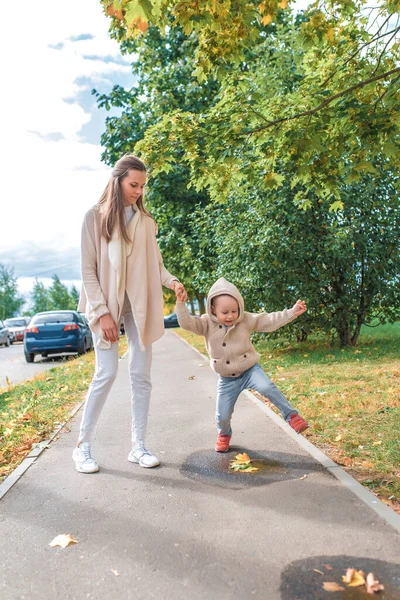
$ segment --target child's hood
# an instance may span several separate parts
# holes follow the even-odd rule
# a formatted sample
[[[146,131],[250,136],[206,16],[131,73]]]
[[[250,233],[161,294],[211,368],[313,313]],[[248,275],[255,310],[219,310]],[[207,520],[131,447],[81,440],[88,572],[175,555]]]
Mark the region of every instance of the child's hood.
[[[221,277],[216,281],[210,289],[208,294],[207,301],[207,314],[213,321],[218,322],[218,319],[212,314],[211,307],[211,300],[215,297],[221,295],[229,295],[235,298],[239,305],[239,317],[236,323],[240,322],[243,318],[244,314],[244,301],[242,296],[236,286],[226,280],[225,278]]]

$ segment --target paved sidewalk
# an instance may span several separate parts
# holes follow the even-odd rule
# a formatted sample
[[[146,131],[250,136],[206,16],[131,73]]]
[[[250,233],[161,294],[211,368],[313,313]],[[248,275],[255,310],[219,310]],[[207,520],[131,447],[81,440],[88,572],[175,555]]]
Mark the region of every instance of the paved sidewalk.
[[[400,600],[400,535],[322,467],[247,397],[239,399],[233,420],[234,450],[227,455],[215,454],[214,404],[216,377],[199,355],[185,344],[170,331],[154,345],[153,390],[147,446],[161,458],[161,467],[145,470],[126,461],[130,446],[130,413],[127,360],[121,360],[118,378],[102,415],[92,450],[101,467],[100,474],[84,475],[76,472],[70,456],[77,436],[81,410],[73,420],[70,431],[59,436],[0,502],[0,600],[83,600],[138,600],[155,598],[165,600],[276,600],[353,599],[371,597],[359,588],[347,588],[345,592],[328,593],[322,590],[322,581],[339,581],[345,569],[352,566],[373,572],[386,586],[385,594],[377,594],[375,598]],[[257,474],[233,474],[228,471],[229,462],[238,451],[247,451],[252,457],[263,459],[265,467]],[[48,547],[49,542],[60,533],[71,533],[80,542],[65,549]]]

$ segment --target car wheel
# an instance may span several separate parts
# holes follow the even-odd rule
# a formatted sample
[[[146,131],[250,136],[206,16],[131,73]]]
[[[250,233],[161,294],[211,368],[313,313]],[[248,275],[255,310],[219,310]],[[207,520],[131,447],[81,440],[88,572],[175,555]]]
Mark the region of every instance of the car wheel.
[[[78,350],[78,354],[79,356],[83,355],[87,351],[86,347],[86,343],[84,338]]]
[[[8,337],[7,340],[5,344],[6,347],[9,347],[10,345],[10,340]]]
[[[28,353],[24,352],[25,356],[26,362],[31,363],[35,362],[34,361],[34,354],[32,353]]]

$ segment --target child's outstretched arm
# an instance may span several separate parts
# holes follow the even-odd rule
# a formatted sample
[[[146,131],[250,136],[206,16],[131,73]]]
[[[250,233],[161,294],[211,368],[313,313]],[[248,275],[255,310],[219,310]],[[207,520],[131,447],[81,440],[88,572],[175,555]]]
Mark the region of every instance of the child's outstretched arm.
[[[176,311],[177,315],[180,326],[184,329],[192,332],[199,335],[206,335],[208,328],[208,315],[202,315],[201,317],[190,315],[189,311],[185,303],[187,299],[187,294],[185,290],[181,293],[177,292],[177,296]]]
[[[292,308],[281,311],[269,313],[245,313],[245,317],[248,325],[252,331],[265,332],[272,332],[292,321],[299,316],[308,310],[305,301],[298,300]]]

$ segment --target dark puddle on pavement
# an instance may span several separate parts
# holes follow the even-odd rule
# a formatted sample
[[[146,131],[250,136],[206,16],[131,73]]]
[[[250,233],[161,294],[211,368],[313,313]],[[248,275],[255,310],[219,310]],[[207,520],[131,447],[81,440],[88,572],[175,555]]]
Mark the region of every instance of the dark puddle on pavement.
[[[254,488],[289,479],[298,479],[307,472],[302,465],[293,465],[292,458],[282,454],[283,459],[289,458],[290,466],[287,461],[276,460],[272,455],[266,456],[252,450],[232,446],[228,453],[218,453],[210,449],[195,452],[187,457],[180,470],[182,475],[203,484],[232,489]],[[257,467],[259,471],[250,473],[236,472],[229,468],[231,461],[235,459],[236,455],[245,452],[252,458],[252,466]]]
[[[294,562],[288,565],[282,573],[280,591],[282,600],[366,600],[374,598],[378,600],[400,600],[400,566],[389,562],[353,556],[317,556]],[[385,590],[372,594],[368,594],[365,585],[356,587],[350,587],[341,580],[349,567],[364,571],[365,577],[371,571],[377,581],[384,585]],[[343,591],[330,592],[323,589],[323,582],[334,582],[343,587]],[[323,575],[313,570],[315,569],[321,571]],[[327,569],[325,565],[329,565],[331,570]]]

